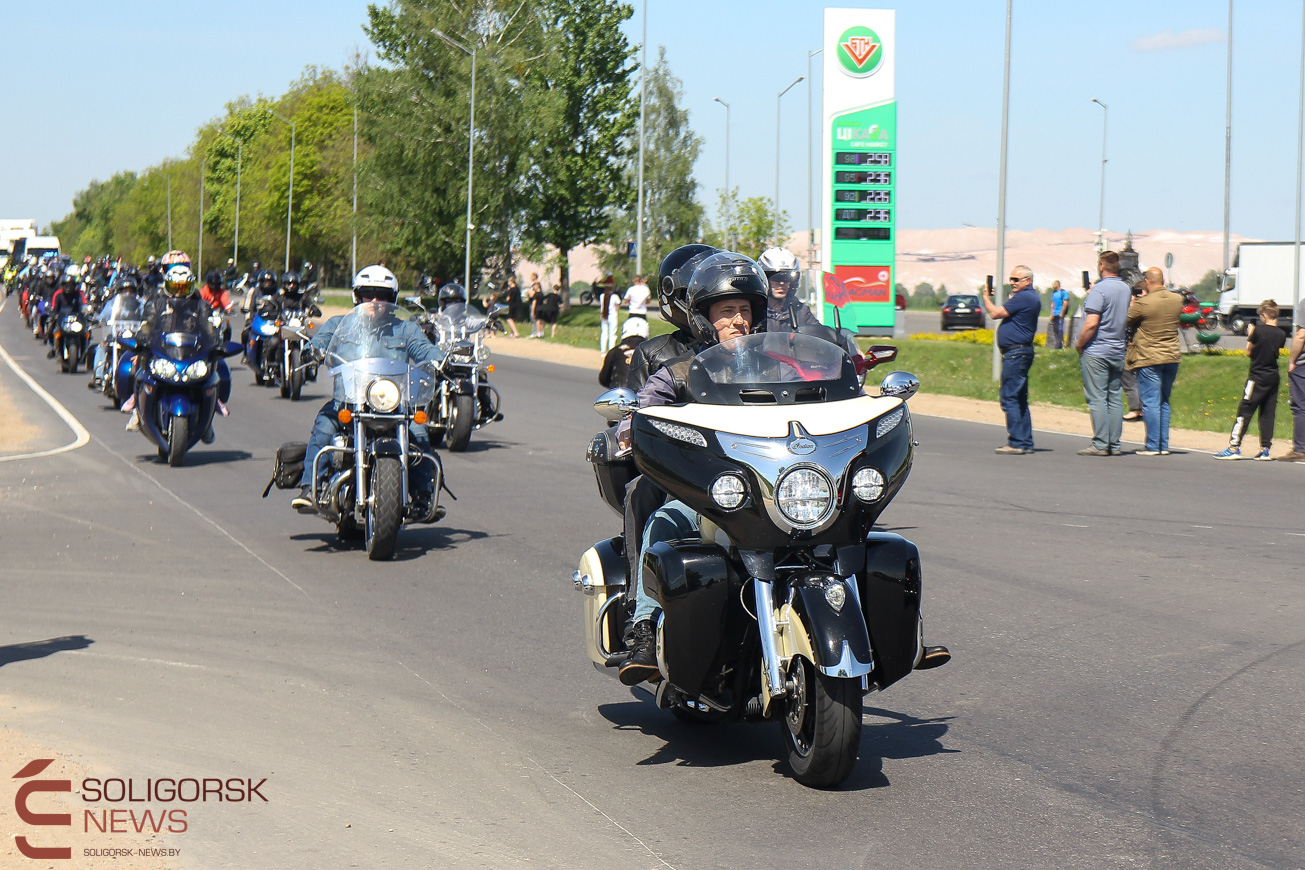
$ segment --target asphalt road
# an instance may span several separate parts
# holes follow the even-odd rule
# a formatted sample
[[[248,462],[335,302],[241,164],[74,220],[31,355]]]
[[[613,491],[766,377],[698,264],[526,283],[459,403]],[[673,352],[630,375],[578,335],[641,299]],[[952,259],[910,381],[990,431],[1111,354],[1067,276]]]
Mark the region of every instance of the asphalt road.
[[[997,427],[918,417],[916,470],[883,522],[919,543],[924,554],[927,640],[950,645],[955,661],[868,697],[860,763],[838,791],[810,791],[787,777],[777,725],[686,726],[586,662],[580,600],[569,579],[579,553],[620,523],[598,499],[582,448],[601,423],[588,407],[599,389],[588,371],[500,357],[496,374],[508,419],[475,435],[470,453],[445,455],[448,482],[458,497],[442,524],[402,532],[397,560],[383,565],[335,544],[330,525],[291,512],[286,491],[260,500],[276,444],[305,437],[324,390],[291,404],[237,369],[231,417],[217,422],[217,440],[173,470],[76,376],[63,376],[22,330],[13,305],[0,316],[0,343],[91,432],[88,446],[53,458],[1,462],[4,616],[0,621],[0,702],[5,725],[107,777],[267,777],[266,802],[194,805],[187,833],[162,836],[185,868],[460,867],[748,868],[765,866],[1290,868],[1305,864],[1305,695],[1305,602],[1299,466],[1213,462],[1206,456],[1090,458],[1073,455],[1085,440],[1042,433],[1035,456],[994,457],[1004,434]],[[5,368],[3,384],[55,445],[72,437]]]

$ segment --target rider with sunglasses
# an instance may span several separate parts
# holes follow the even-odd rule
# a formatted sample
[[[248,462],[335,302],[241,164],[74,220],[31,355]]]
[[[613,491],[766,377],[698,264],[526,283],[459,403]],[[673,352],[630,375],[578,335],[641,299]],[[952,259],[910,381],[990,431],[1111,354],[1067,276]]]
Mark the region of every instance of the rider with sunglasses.
[[[377,319],[375,334],[383,340],[387,347],[404,347],[409,364],[442,361],[444,352],[430,342],[416,321],[401,319],[393,314],[393,308],[398,296],[398,281],[392,272],[383,266],[376,265],[364,268],[356,276],[352,286],[355,309],[367,317]],[[312,471],[317,454],[343,429],[337,418],[341,405],[334,397],[319,410],[307,446],[300,493],[291,502],[292,507],[312,512]],[[324,357],[335,333],[346,315],[336,315],[325,322],[308,344],[309,353],[319,358]],[[429,461],[423,460],[428,473],[421,473],[420,467],[414,468],[411,480],[415,500],[432,497],[433,480]],[[411,424],[409,428],[409,440],[416,452],[430,453],[429,437],[423,425]]]

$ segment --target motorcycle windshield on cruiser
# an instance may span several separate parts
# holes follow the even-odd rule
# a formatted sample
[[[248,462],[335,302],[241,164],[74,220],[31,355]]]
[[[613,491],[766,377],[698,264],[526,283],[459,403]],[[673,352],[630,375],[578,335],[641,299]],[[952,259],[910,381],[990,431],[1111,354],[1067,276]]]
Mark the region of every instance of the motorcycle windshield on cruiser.
[[[155,315],[147,330],[138,332],[135,339],[117,339],[131,347],[143,338],[148,341],[148,364],[136,367],[135,388],[141,433],[157,446],[161,457],[174,467],[182,464],[186,452],[204,438],[211,442],[211,428],[219,398],[224,402],[229,398],[230,379],[223,356],[240,352],[238,346],[232,345],[224,350],[208,317],[207,305],[169,306]]]
[[[435,335],[432,339],[445,351],[446,357],[439,371],[440,378],[430,410],[429,426],[434,444],[443,439],[451,451],[459,452],[467,449],[473,431],[501,418],[499,392],[487,382],[492,367],[487,364],[490,353],[484,339],[492,319],[470,304],[453,303],[432,318]]]
[[[133,339],[142,326],[144,319],[144,299],[133,294],[120,294],[109,299],[101,313],[100,319],[104,327],[104,344],[100,351],[104,356],[102,361],[97,358],[96,376],[101,378],[101,388],[106,398],[116,407],[122,403],[131,392],[131,354],[124,354],[118,338]]]
[[[425,409],[434,394],[435,376],[424,365],[410,365],[406,339],[398,334],[398,327],[412,318],[407,311],[387,302],[363,302],[341,320],[333,335],[323,362],[333,379],[334,398],[340,408],[337,418],[345,430],[317,455],[313,469],[314,499],[319,514],[336,524],[342,538],[361,530],[370,559],[383,560],[392,557],[402,521],[431,522],[443,515],[437,500],[443,484],[443,471],[438,455],[420,453],[410,442],[409,425],[425,423]],[[413,472],[433,474],[429,504],[415,502],[411,476]],[[326,478],[324,492],[317,482]]]
[[[922,655],[920,620],[921,574],[918,548],[898,535],[874,530],[874,524],[909,475],[913,454],[911,422],[905,402],[919,383],[902,371],[887,375],[881,397],[865,395],[853,361],[841,346],[821,338],[790,332],[767,332],[728,340],[697,355],[686,371],[691,403],[638,408],[630,428],[633,463],[696,520],[678,539],[649,542],[641,557],[643,587],[661,609],[655,618],[659,705],[688,720],[778,720],[794,778],[811,787],[833,787],[852,773],[860,743],[863,693],[886,688],[912,671]],[[573,579],[585,597],[588,649],[594,665],[615,670],[625,659],[622,619],[638,578],[627,578],[622,538],[612,538],[586,552]],[[604,498],[616,509],[632,471],[610,430],[596,436],[588,451]]]

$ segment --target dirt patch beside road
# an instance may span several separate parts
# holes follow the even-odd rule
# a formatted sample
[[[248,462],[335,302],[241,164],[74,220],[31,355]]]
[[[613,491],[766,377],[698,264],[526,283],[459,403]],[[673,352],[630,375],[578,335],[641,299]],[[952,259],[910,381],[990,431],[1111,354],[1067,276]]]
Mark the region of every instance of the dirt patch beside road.
[[[7,366],[0,365],[0,455],[18,453],[24,451],[35,441],[40,431],[38,427],[26,421],[19,412],[10,389],[15,386],[20,389],[26,389]]]

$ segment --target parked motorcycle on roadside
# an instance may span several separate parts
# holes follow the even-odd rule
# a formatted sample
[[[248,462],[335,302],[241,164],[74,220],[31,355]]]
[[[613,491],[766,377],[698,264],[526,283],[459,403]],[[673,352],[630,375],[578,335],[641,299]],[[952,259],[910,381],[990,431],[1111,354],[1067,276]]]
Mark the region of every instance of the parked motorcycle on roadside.
[[[641,472],[698,515],[697,530],[678,540],[652,543],[642,554],[644,588],[662,609],[656,618],[657,704],[690,721],[765,720],[779,723],[789,765],[797,781],[812,787],[834,787],[851,773],[860,747],[863,694],[888,688],[923,661],[920,554],[915,544],[898,535],[873,529],[876,521],[908,478],[915,444],[906,400],[919,389],[916,377],[901,371],[885,376],[878,398],[864,394],[859,371],[895,358],[892,347],[872,347],[859,367],[839,345],[811,335],[776,331],[734,338],[700,353],[688,370],[692,404],[639,408],[631,390],[612,390],[600,397],[594,408],[611,422],[632,412],[631,450],[622,452],[613,428],[595,435],[588,451],[602,498],[620,514],[627,482]],[[583,555],[572,582],[584,596],[587,649],[594,666],[614,674],[627,657],[623,618],[638,578],[627,578],[621,536],[599,542]]]
[[[471,304],[455,304],[439,312],[428,312],[418,297],[406,297],[405,302],[424,311],[419,320],[431,341],[445,351],[445,357],[437,372],[438,379],[434,396],[429,404],[427,425],[433,445],[443,443],[454,452],[466,451],[473,431],[502,419],[500,394],[487,380],[495,367],[489,363],[490,351],[484,342],[487,331],[498,327],[498,319],[509,311],[505,305],[493,305],[487,317]]]

